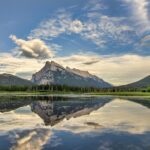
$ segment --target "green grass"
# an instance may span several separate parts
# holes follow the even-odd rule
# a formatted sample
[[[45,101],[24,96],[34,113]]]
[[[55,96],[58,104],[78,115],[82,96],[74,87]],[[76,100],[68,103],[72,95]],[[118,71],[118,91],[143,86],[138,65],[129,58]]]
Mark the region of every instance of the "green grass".
[[[9,96],[13,95],[11,96],[15,95],[14,96],[24,95],[28,96],[29,95],[33,96],[31,95],[45,95],[60,94],[81,94],[81,92],[67,92],[61,91],[53,92],[47,91],[43,92],[42,90],[42,92],[38,91],[37,92],[33,91],[34,92],[30,91],[10,91],[12,92],[4,91],[0,91],[0,96],[4,96],[2,95],[7,96],[8,95]]]
[[[93,95],[106,95],[121,96],[150,96],[150,92],[101,92],[95,93],[93,92],[94,93],[89,93],[73,92],[66,92],[62,91],[61,93],[61,91],[53,92],[44,91],[46,92],[39,92],[41,91],[35,92],[34,91],[32,92],[28,91],[22,92],[23,91],[19,92],[21,91],[9,92],[0,91],[0,96],[6,95],[10,96],[8,95],[15,95],[13,96],[22,95],[28,95],[26,96],[31,95],[31,96],[34,95],[45,95],[60,94],[78,94]]]
[[[97,93],[89,93],[87,94],[94,95],[108,95],[121,96],[150,96],[150,92],[101,92]]]

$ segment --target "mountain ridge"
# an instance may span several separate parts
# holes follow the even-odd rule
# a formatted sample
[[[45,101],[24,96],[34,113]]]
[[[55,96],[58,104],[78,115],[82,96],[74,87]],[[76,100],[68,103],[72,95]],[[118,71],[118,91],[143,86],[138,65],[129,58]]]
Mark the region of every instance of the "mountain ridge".
[[[135,82],[125,85],[119,86],[119,87],[123,88],[121,87],[130,88],[142,88],[149,87],[150,85],[150,75],[147,76]]]
[[[34,85],[42,85],[47,84],[75,86],[78,87],[85,87],[104,88],[109,88],[114,87],[123,89],[122,88],[128,89],[126,88],[141,88],[150,87],[150,75],[147,76],[135,82],[125,85],[115,86],[92,74],[87,71],[83,71],[75,68],[65,67],[53,61],[49,62],[48,60],[43,67],[37,72],[32,75],[32,81],[28,80],[18,77],[14,75],[8,74],[6,73],[0,74],[0,85]]]
[[[1,74],[0,75],[0,85],[24,85],[22,86],[28,85],[32,85],[33,83],[31,81],[18,77],[17,76],[5,73]]]
[[[31,81],[36,84],[56,84],[72,86],[85,87],[98,87],[96,88],[105,87],[111,87],[112,85],[106,82],[102,79],[96,76],[91,74],[87,71],[84,71],[77,69],[74,68],[72,69],[68,67],[66,67],[66,68],[57,63],[53,61],[49,62],[47,61],[44,67],[40,70],[34,74],[33,73],[32,79]]]

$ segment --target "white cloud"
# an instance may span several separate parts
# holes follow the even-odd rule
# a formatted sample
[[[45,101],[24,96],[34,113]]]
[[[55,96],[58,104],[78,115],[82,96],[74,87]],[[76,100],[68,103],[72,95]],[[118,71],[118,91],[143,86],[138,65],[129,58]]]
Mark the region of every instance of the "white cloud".
[[[58,36],[64,33],[68,34],[73,33],[80,33],[82,31],[83,25],[81,21],[77,19],[73,19],[70,13],[69,13],[64,10],[60,10],[62,11],[58,11],[54,16],[49,19],[45,21],[42,21],[37,28],[32,30],[30,36],[29,34],[29,38],[35,38],[46,39],[50,39]]]
[[[92,0],[90,1],[89,1],[85,7],[82,9],[87,11],[90,12],[97,11],[108,8],[102,3],[102,0]]]
[[[28,58],[38,58],[42,59],[49,58],[54,56],[54,54],[53,50],[48,47],[43,41],[39,39],[35,39],[27,40],[27,41],[22,39],[18,39],[16,36],[12,35],[9,37],[16,43],[18,47],[16,49],[19,54],[19,55],[24,56]]]
[[[150,45],[150,35],[147,35],[145,36],[141,39],[140,46],[144,46],[149,47]]]
[[[143,40],[147,40],[145,41],[150,40],[150,35],[146,35],[143,39]]]
[[[138,22],[137,26],[141,26],[140,27],[142,31],[150,30],[150,21],[149,10],[148,8],[149,4],[148,0],[123,0],[128,3],[129,7],[131,7],[133,16],[132,18],[134,21],[135,19],[137,23]]]
[[[31,79],[31,75],[37,71],[44,65],[43,61],[38,61],[35,59],[22,58],[14,57],[12,54],[8,53],[0,53],[0,73],[7,73],[16,75],[16,74],[20,75],[18,74],[22,75],[21,77],[29,79]]]
[[[77,55],[67,56],[69,57],[56,58],[55,60],[60,63],[66,66],[69,66],[73,68],[78,68],[82,70],[87,70],[92,73],[102,78],[107,81],[116,85],[119,85],[128,83],[136,81],[150,74],[150,56],[145,56],[133,55],[129,54],[120,56],[104,56],[93,54],[75,54]]]
[[[70,31],[76,33],[80,33],[82,31],[83,27],[83,25],[81,21],[79,20],[75,20],[73,21],[72,21],[69,29]]]
[[[125,44],[129,44],[133,42],[132,36],[135,35],[136,35],[136,33],[133,28],[124,23],[125,22],[125,18],[121,17],[110,17],[102,15],[97,15],[96,18],[91,17],[95,20],[92,20],[88,21],[84,24],[84,28],[82,33],[81,31],[81,35],[86,39],[90,40],[100,47],[104,45],[108,44],[111,42],[115,41],[119,44],[121,45]]]
[[[54,16],[49,19],[45,21],[42,21],[38,27],[31,31],[30,38],[37,38],[45,40],[50,40],[56,37],[58,37],[62,34],[70,35],[70,34],[74,33],[78,34],[81,38],[85,40],[89,40],[94,43],[99,47],[102,47],[107,44],[114,41],[121,45],[124,44],[129,44],[133,42],[132,36],[136,34],[133,28],[127,25],[126,18],[122,17],[111,17],[103,15],[99,13],[97,13],[93,10],[92,12],[86,14],[88,18],[88,19],[84,20],[84,21],[80,19],[73,19],[73,18],[70,12],[63,11],[59,12],[57,12]]]

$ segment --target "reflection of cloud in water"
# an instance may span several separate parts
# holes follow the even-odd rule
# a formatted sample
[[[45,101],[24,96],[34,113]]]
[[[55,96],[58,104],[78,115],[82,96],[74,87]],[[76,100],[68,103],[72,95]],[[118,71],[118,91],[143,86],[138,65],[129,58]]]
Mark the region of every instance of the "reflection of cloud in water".
[[[82,150],[86,149],[89,150],[149,150],[150,145],[149,140],[150,142],[150,132],[149,132],[142,134],[134,134],[126,132],[121,132],[123,131],[118,132],[114,130],[112,130],[108,132],[100,132],[102,133],[96,132],[91,132],[88,134],[75,134],[71,132],[66,131],[62,131],[61,134],[57,131],[55,134],[55,137],[50,139],[48,143],[46,145],[45,144],[43,149],[47,149],[66,150],[73,150],[71,149]]]
[[[68,101],[60,101],[62,102],[54,101],[34,101],[32,105],[19,108],[13,111],[7,112],[0,114],[0,133],[1,139],[5,136],[9,136],[9,139],[13,145],[11,149],[14,150],[24,150],[28,149],[39,150],[46,147],[51,148],[62,149],[66,149],[65,145],[72,147],[81,149],[81,147],[92,148],[103,150],[111,149],[111,147],[116,150],[120,148],[124,146],[130,150],[135,150],[141,148],[150,146],[149,142],[150,138],[149,134],[150,128],[150,109],[147,108],[137,103],[130,101],[118,99],[114,99],[113,101],[101,101],[101,99],[97,99],[100,101]],[[49,125],[54,124],[53,128],[52,126],[45,127],[43,121]],[[121,143],[120,147],[117,147],[116,143]],[[125,140],[127,144],[123,144]],[[77,146],[81,146],[80,148]],[[31,112],[34,111],[35,113]]]
[[[109,103],[103,107],[99,109],[94,111],[88,115],[81,116],[77,118],[70,118],[70,120],[65,120],[61,122],[55,126],[56,129],[70,131],[76,133],[87,132],[98,131],[98,125],[97,127],[87,124],[87,122],[92,122],[90,123],[95,124],[99,125],[100,132],[102,128],[103,129],[111,129],[119,131],[124,131],[129,132],[135,134],[141,134],[147,131],[150,131],[150,120],[149,115],[150,117],[150,111],[148,108],[144,107],[143,106],[136,103],[124,100],[116,99],[115,100]]]
[[[23,135],[22,133],[20,134],[21,133],[16,133],[16,139],[13,139],[14,144],[15,143],[13,147],[12,146],[11,150],[38,150],[42,149],[42,146],[45,145],[51,136],[52,134],[50,130],[46,129],[33,129],[35,130],[25,131],[24,131]]]
[[[26,129],[33,128],[37,126],[41,126],[43,123],[43,122],[40,118],[39,116],[32,112],[31,111],[30,107],[29,106],[25,106],[25,107],[20,108],[13,111],[7,112],[0,114],[0,132],[2,133],[3,131],[7,131],[15,129]],[[20,113],[21,109],[24,110],[24,114],[23,111]]]
[[[47,143],[51,145],[51,147],[55,148],[53,147],[57,147],[63,144],[62,141],[63,140],[59,137],[55,135],[54,135],[49,139],[49,143]]]

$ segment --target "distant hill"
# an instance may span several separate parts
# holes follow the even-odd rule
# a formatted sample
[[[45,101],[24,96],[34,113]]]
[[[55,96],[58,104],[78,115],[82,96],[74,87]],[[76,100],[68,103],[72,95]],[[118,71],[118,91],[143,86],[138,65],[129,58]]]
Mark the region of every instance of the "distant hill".
[[[0,85],[32,85],[33,83],[31,81],[24,79],[18,77],[10,74],[0,74]]]
[[[34,74],[33,74],[32,78],[32,82],[39,85],[43,84],[47,85],[45,84],[65,85],[69,86],[84,87],[89,87],[102,88],[111,87],[112,85],[100,78],[96,76],[91,74],[87,71],[83,71],[73,68],[75,69],[68,68],[70,67],[65,68],[57,63],[53,61],[49,62],[46,62],[45,66],[38,72]]]
[[[150,87],[150,76],[148,76],[136,82],[125,85],[119,87],[123,88],[141,88]]]

